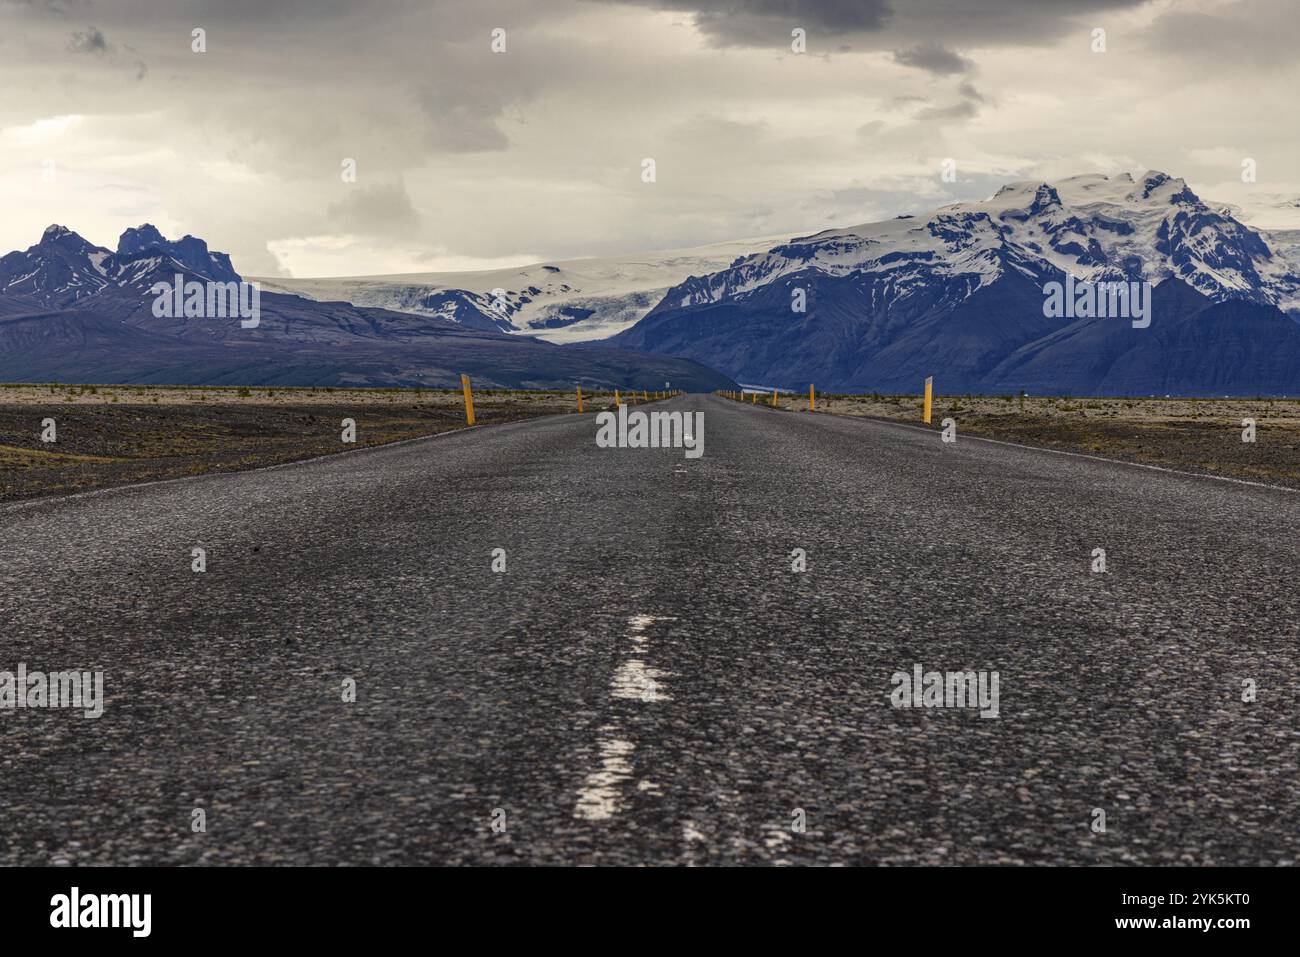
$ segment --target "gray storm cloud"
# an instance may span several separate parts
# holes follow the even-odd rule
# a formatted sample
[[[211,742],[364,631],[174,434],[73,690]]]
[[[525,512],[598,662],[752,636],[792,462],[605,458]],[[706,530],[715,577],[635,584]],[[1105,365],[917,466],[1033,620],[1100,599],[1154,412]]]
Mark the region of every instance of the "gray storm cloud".
[[[1145,0],[983,0],[958,4],[948,0],[739,0],[599,0],[605,2],[692,14],[698,28],[716,43],[778,47],[787,45],[791,25],[849,40],[852,50],[886,33],[923,41],[972,43],[986,41],[1005,46],[1036,42],[1062,30],[1073,18],[1142,6]]]
[[[925,43],[909,49],[895,51],[893,60],[903,65],[942,75],[965,73],[972,69],[974,63],[965,57],[936,43]]]
[[[399,182],[381,183],[370,186],[358,186],[342,199],[328,207],[327,217],[345,232],[378,236],[405,237],[413,235],[418,231],[420,220],[403,183]]]
[[[91,54],[106,54],[109,50],[109,46],[103,32],[96,28],[92,27],[85,31],[77,31],[73,33],[69,42],[69,49],[75,52]]]

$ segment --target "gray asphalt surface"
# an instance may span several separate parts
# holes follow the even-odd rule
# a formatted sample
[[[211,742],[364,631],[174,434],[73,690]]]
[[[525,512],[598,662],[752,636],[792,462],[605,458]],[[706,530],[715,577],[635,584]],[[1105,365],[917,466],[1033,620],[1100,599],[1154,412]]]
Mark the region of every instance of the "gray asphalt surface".
[[[705,409],[705,456],[691,461],[679,450],[597,449],[594,416],[539,419],[280,468],[0,508],[0,670],[103,669],[108,703],[99,720],[59,710],[0,711],[0,864],[743,863],[1294,863],[1300,850],[1297,546],[1300,495],[1002,446],[884,423],[780,412],[694,395],[654,407]],[[890,675],[924,669],[998,671],[1001,716],[985,720],[969,709],[894,709]],[[208,571],[190,571],[192,546],[208,549]],[[1089,571],[1094,547],[1107,549],[1107,574]],[[792,549],[807,550],[807,572],[791,572]],[[507,549],[507,572],[490,571],[495,547]],[[193,809],[206,810],[207,832],[191,831]],[[1242,702],[1243,678],[1256,681],[1258,700]],[[1106,811],[1106,833],[1091,831],[1096,808]],[[344,679],[356,680],[357,701],[343,702]],[[791,829],[797,807],[807,815],[804,834]]]

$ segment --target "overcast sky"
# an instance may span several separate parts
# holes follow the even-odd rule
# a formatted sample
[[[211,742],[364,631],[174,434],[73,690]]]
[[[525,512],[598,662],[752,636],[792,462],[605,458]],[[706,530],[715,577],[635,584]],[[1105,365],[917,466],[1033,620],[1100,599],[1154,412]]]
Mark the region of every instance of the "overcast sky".
[[[629,253],[849,225],[989,195],[1005,181],[1157,169],[1185,178],[1200,195],[1236,203],[1267,195],[1300,195],[1296,92],[1300,87],[1300,4],[1292,0],[468,0],[0,0],[0,253],[28,247],[55,221],[109,247],[126,227],[150,221],[170,236],[191,233],[228,252],[243,274],[313,276],[487,268],[540,260]],[[1257,163],[1257,183],[1241,183],[1241,162]],[[206,53],[192,52],[194,29],[206,30]],[[955,160],[958,181],[943,182],[941,163]],[[505,30],[505,53],[491,51],[496,28]],[[646,158],[655,160],[655,183],[641,181]],[[806,34],[806,53],[791,50],[796,28]],[[340,175],[348,158],[356,161],[355,183]],[[1093,52],[1095,29],[1105,30],[1105,52]]]

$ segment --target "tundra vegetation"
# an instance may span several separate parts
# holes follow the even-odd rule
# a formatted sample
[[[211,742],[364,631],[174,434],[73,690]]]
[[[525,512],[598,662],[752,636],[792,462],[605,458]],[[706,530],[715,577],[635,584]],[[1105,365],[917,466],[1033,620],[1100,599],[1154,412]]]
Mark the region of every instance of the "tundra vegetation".
[[[0,384],[0,502],[125,484],[260,467],[445,432],[466,426],[461,391],[424,389],[120,386],[51,384]],[[537,416],[578,412],[575,392],[474,389],[476,423],[481,426]],[[613,394],[582,390],[585,412],[613,409]],[[347,417],[356,421],[356,442],[342,443],[340,422]],[[42,420],[55,419],[58,440],[42,443]]]

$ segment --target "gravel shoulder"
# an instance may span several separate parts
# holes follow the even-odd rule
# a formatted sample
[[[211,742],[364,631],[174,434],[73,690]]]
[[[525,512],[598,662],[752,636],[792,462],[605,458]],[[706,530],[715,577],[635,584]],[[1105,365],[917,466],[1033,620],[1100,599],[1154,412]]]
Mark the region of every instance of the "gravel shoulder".
[[[0,387],[0,501],[11,501],[218,472],[239,471],[427,436],[466,427],[463,399],[459,391],[401,390],[271,389],[11,385]],[[578,411],[575,394],[487,390],[474,393],[476,424],[488,425]],[[612,395],[584,398],[584,408],[591,410],[612,405]],[[54,420],[55,442],[42,442],[44,422]],[[355,442],[344,442],[344,419],[355,422]]]
[[[946,417],[956,421],[958,432],[1023,444],[1199,473],[1300,488],[1300,401],[1269,399],[1082,398],[937,395],[933,401],[931,428],[938,430]],[[816,412],[896,421],[921,426],[922,402],[920,396],[827,395],[817,395]],[[807,411],[807,396],[781,398],[778,407],[789,411]],[[1243,418],[1255,420],[1255,442],[1243,442]]]

